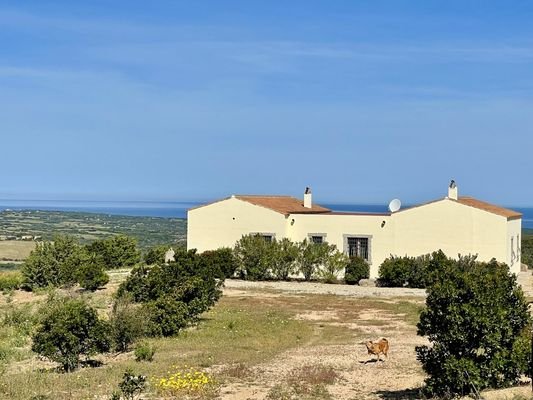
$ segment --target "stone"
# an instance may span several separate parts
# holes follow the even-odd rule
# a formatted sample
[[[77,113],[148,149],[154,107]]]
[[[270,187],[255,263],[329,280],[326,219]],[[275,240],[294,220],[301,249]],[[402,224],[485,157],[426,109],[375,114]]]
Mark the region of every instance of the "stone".
[[[374,279],[361,279],[358,284],[360,285],[358,286],[369,287],[376,287],[376,280]]]

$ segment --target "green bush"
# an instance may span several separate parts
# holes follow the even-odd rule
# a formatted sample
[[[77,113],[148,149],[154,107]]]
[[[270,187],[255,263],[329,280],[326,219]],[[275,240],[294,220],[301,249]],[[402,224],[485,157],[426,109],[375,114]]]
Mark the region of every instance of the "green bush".
[[[152,265],[164,263],[165,259],[165,253],[170,249],[171,245],[157,245],[149,248],[143,256],[144,262],[148,265]]]
[[[366,260],[361,257],[351,256],[348,264],[345,269],[345,283],[351,285],[358,284],[361,279],[368,279],[370,271],[369,265]]]
[[[59,268],[59,284],[63,286],[73,286],[76,282],[76,273],[79,267],[85,260],[87,255],[85,251],[74,237],[63,235],[56,235],[53,240],[53,245],[54,257]]]
[[[429,282],[428,265],[435,259],[443,261],[447,260],[446,255],[440,250],[431,254],[414,257],[403,256],[403,257],[392,256],[384,260],[379,269],[379,274],[378,285],[386,287],[398,287],[425,288]]]
[[[517,284],[515,276],[510,274],[507,266],[493,261],[486,263],[475,262],[475,257],[461,257],[458,261],[440,257],[433,257],[428,266],[429,283],[427,289],[426,309],[422,312],[418,326],[418,334],[428,336],[432,346],[417,346],[417,356],[428,376],[426,383],[426,394],[445,397],[465,395],[488,388],[497,388],[504,387],[517,383],[522,374],[529,373],[528,362],[530,351],[530,340],[525,334],[531,325],[531,320],[523,293]]]
[[[119,394],[115,394],[112,396],[116,399],[120,399],[122,397],[127,400],[133,400],[140,395],[145,390],[146,386],[147,377],[143,375],[134,375],[132,369],[127,369],[124,374],[122,380],[119,384],[120,396]]]
[[[108,351],[110,347],[110,341],[107,333],[109,329],[108,324],[99,319],[96,310],[88,305],[83,300],[54,300],[42,310],[44,315],[33,337],[32,350],[42,356],[59,363],[67,373],[79,367],[81,355],[86,357]]]
[[[271,268],[274,278],[280,280],[288,280],[290,275],[295,272],[296,266],[296,262],[299,252],[298,245],[287,238],[283,238],[282,240],[273,242],[272,261]]]
[[[155,336],[171,336],[176,334],[188,325],[189,321],[189,311],[187,306],[184,302],[180,301],[171,295],[165,295],[152,302],[148,303],[147,308],[147,313],[150,317],[152,323],[151,326],[152,330],[151,334]]]
[[[94,291],[101,287],[106,285],[109,281],[109,276],[105,271],[100,257],[92,254],[85,258],[85,259],[79,267],[76,273],[78,284],[83,288],[90,291]]]
[[[141,259],[141,254],[137,247],[137,242],[135,238],[123,235],[117,235],[106,239],[94,241],[86,247],[89,253],[94,253],[102,257],[102,260],[106,269],[114,269],[131,267],[139,263]]]
[[[22,285],[24,281],[23,275],[17,271],[10,272],[0,272],[0,290],[3,291],[15,290],[19,289]]]
[[[214,270],[214,275],[221,279],[230,278],[234,276],[237,269],[237,261],[235,257],[232,249],[228,248],[221,248],[214,250],[206,251],[200,254],[200,256],[205,268]]]
[[[269,241],[260,235],[244,235],[235,245],[234,253],[238,264],[237,273],[241,279],[252,280],[266,280],[271,278],[271,267],[273,259],[275,246],[274,241]]]
[[[38,243],[23,264],[21,271],[24,277],[24,286],[30,289],[47,287],[71,286],[76,282],[77,270],[86,257],[84,249],[78,244],[74,238],[67,236],[55,236],[53,242],[46,242]]]
[[[217,276],[217,271],[211,264],[205,263],[195,250],[177,252],[175,256],[176,261],[165,265],[158,265],[151,267],[137,267],[132,270],[130,275],[119,288],[118,295],[130,294],[135,302],[143,302],[152,322],[153,334],[168,336],[176,334],[188,324],[197,320],[200,314],[206,311],[216,303],[222,294],[221,289],[224,281]]]
[[[327,283],[334,283],[337,281],[339,273],[345,269],[349,262],[349,257],[343,253],[337,250],[337,247],[333,244],[331,245],[324,243],[322,247],[325,249],[322,265],[318,268],[317,272],[318,276],[322,279]]]
[[[141,361],[146,361],[150,362],[152,361],[155,354],[155,349],[150,343],[146,342],[140,342],[135,348],[134,353],[136,361],[140,362]]]
[[[24,277],[24,283],[29,289],[40,288],[50,286],[60,286],[60,266],[55,256],[54,245],[50,242],[37,243],[35,250],[34,248],[24,263],[21,270]]]
[[[533,232],[529,230],[529,234],[522,234],[521,247],[520,249],[521,253],[521,262],[525,264],[530,268],[533,268]]]
[[[318,269],[325,261],[329,248],[327,243],[314,243],[305,239],[298,244],[299,252],[297,263],[298,263],[298,271],[303,275],[305,280],[309,281],[315,276]]]
[[[405,256],[403,257],[391,256],[383,261],[379,268],[379,277],[378,282],[379,286],[392,287],[404,287],[409,285],[409,280],[411,272],[414,268],[414,258]]]
[[[120,352],[127,351],[130,345],[143,336],[150,333],[149,317],[142,306],[133,303],[130,295],[125,295],[115,299],[109,320],[110,324],[110,329],[113,346],[115,350]]]
[[[269,241],[260,235],[245,235],[235,244],[234,252],[237,262],[237,273],[239,278],[249,280],[267,280],[271,278],[271,266],[274,254],[274,248],[273,241]]]

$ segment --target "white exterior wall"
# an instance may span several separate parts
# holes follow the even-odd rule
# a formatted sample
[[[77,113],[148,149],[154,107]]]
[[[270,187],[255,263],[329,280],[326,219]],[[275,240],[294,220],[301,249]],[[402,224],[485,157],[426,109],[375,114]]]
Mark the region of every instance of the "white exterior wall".
[[[252,233],[267,233],[272,234],[278,239],[284,237],[285,233],[286,220],[285,216],[266,208],[254,205],[236,198],[230,198],[188,211],[187,236],[187,249],[195,248],[200,252],[225,247],[234,247],[235,243],[244,235]]]
[[[488,261],[495,257],[498,261],[508,263],[508,240],[508,223],[507,218],[476,208],[464,205],[451,200],[444,200],[409,209],[393,214],[394,226],[394,254],[416,256],[424,254],[440,249],[449,256],[455,258],[459,255],[478,254],[478,261]]]
[[[393,231],[390,221],[390,216],[376,215],[332,215],[310,214],[291,214],[288,219],[287,236],[294,241],[301,241],[309,237],[310,234],[326,234],[325,241],[331,244],[335,244],[340,251],[347,252],[345,245],[345,236],[364,237],[369,237],[369,247],[370,277],[377,277],[379,266],[385,258],[390,255],[391,244],[393,241]],[[385,221],[385,225],[381,227],[383,221]],[[294,224],[290,224],[294,218]]]

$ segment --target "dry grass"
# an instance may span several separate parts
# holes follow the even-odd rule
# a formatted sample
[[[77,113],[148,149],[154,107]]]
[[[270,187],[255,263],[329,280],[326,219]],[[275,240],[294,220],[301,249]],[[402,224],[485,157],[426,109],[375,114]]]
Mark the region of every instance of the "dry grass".
[[[29,255],[31,251],[36,247],[36,243],[31,241],[0,241],[0,260],[7,261],[20,261],[26,259]]]
[[[173,338],[150,339],[148,343],[157,349],[153,362],[136,362],[133,352],[97,357],[104,364],[96,368],[84,368],[70,374],[56,373],[54,364],[44,362],[30,352],[28,334],[18,340],[19,347],[16,355],[10,355],[4,364],[4,372],[0,378],[0,398],[26,399],[41,395],[56,399],[82,399],[107,398],[116,388],[126,368],[131,368],[135,374],[143,374],[151,378],[165,375],[171,366],[188,366],[207,371],[219,381],[223,389],[237,384],[237,393],[243,389],[239,385],[260,388],[262,395],[254,398],[285,399],[319,399],[342,398],[331,391],[345,385],[347,365],[335,366],[335,359],[324,362],[312,355],[325,349],[353,349],[360,342],[368,338],[368,329],[377,332],[388,329],[390,323],[402,327],[402,331],[416,336],[414,323],[421,308],[421,299],[386,300],[363,298],[351,298],[332,295],[294,295],[279,293],[250,292],[242,296],[224,296],[212,310],[204,315],[200,324]],[[104,316],[109,312],[113,294],[125,273],[118,271],[111,273],[111,281],[107,288],[91,294],[83,294]],[[45,296],[16,291],[11,298],[12,304],[6,304],[6,296],[3,302],[4,308],[35,307],[35,302],[44,300]],[[308,362],[283,361],[283,356],[291,353],[307,355]],[[12,334],[5,330],[6,347],[12,345]],[[155,398],[154,388],[148,388],[148,398]],[[82,295],[74,289],[71,295]],[[272,371],[265,374],[264,367]],[[355,360],[349,365],[358,365]]]
[[[311,385],[332,385],[339,377],[332,366],[316,365],[305,365],[305,366],[294,369],[289,374],[287,381],[290,385],[306,384]]]

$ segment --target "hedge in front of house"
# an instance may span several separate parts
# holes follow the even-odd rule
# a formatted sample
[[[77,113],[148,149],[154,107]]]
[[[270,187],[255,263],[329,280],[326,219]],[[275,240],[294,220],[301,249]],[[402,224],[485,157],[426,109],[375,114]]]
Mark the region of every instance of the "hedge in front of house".
[[[379,272],[378,285],[385,287],[397,287],[424,288],[429,284],[430,278],[428,271],[428,267],[431,262],[435,260],[441,262],[448,260],[448,257],[440,250],[430,254],[414,257],[405,256],[401,257],[391,255],[391,256],[383,261],[379,268]]]
[[[366,260],[361,257],[351,256],[348,264],[345,269],[345,283],[351,285],[359,284],[357,283],[362,279],[369,279],[370,270],[369,265]]]

